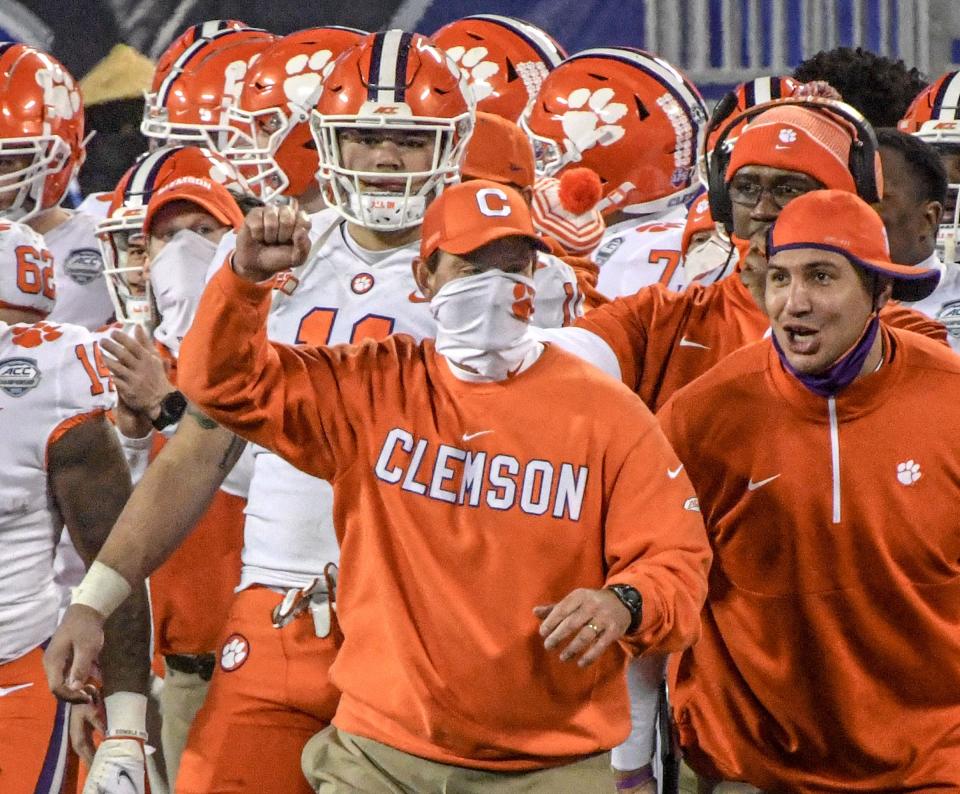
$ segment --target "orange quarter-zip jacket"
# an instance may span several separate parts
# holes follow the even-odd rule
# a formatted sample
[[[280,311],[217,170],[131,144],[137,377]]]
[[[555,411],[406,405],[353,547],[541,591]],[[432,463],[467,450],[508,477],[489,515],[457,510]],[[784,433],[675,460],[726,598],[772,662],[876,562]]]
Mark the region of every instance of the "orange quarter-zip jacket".
[[[695,487],[715,556],[700,642],[671,664],[672,698],[682,748],[692,766],[707,777],[746,781],[771,792],[922,792],[960,791],[960,359],[948,348],[916,334],[881,326],[886,360],[877,372],[861,377],[831,400],[817,397],[784,369],[769,340],[749,345],[676,394],[658,415]]]

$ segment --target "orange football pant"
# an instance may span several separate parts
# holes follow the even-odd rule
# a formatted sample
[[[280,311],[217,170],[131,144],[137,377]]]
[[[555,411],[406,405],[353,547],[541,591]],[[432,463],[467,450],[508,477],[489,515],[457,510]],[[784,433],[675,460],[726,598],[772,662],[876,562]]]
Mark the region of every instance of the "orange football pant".
[[[0,791],[4,794],[59,794],[63,780],[68,736],[69,707],[50,693],[42,664],[43,648],[39,647],[16,660],[0,665]]]
[[[328,670],[334,659],[342,636],[335,621],[327,638],[317,638],[311,613],[307,609],[282,629],[273,628],[270,615],[284,596],[267,588],[255,587],[236,593],[225,628],[218,661],[205,702],[191,728],[175,786],[176,794],[237,794],[256,791],[260,794],[313,794],[299,767],[302,749],[309,738],[329,724],[336,710],[339,693],[328,681]]]

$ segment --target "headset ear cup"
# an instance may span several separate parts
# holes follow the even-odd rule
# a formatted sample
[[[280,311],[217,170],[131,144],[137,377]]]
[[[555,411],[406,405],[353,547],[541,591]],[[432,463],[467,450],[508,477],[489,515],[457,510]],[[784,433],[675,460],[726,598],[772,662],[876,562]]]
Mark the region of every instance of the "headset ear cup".
[[[848,166],[854,179],[858,195],[867,203],[874,204],[880,202],[880,184],[877,177],[878,161],[878,154],[877,147],[871,140],[873,133],[872,129],[857,126],[858,139],[851,146]]]
[[[725,179],[726,172],[729,159],[729,152],[722,139],[708,159],[708,199],[712,216],[715,222],[722,224],[728,233],[732,233],[733,223],[732,205]]]

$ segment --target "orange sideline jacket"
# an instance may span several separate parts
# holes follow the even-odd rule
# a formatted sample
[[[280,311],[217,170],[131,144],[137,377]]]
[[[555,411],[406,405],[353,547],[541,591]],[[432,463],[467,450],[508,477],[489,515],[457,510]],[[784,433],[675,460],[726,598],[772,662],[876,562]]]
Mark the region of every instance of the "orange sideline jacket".
[[[674,392],[705,372],[726,356],[749,343],[761,339],[769,328],[769,321],[741,280],[738,271],[710,284],[694,283],[681,293],[673,292],[660,285],[654,285],[594,309],[576,322],[576,326],[598,335],[611,347],[619,361],[622,380],[654,411],[658,410]],[[885,323],[936,338],[946,344],[947,336],[943,326],[919,313],[895,304],[888,304],[880,313]]]
[[[338,611],[345,638],[330,675],[343,694],[334,723],[343,729],[443,763],[502,771],[532,769],[562,764],[618,745],[630,730],[622,648],[616,644],[592,668],[581,669],[544,650],[532,607],[558,601],[575,588],[627,582],[642,592],[645,611],[632,650],[677,651],[696,640],[710,554],[699,513],[691,509],[692,489],[652,415],[626,388],[561,350],[549,346],[531,368],[504,383],[466,383],[453,376],[429,340],[420,345],[405,335],[351,347],[313,348],[269,344],[265,334],[270,289],[244,282],[225,266],[207,287],[181,357],[180,388],[220,423],[334,485],[334,518],[342,553]]]
[[[715,556],[700,642],[671,665],[672,698],[681,742],[690,764],[704,776],[747,781],[765,790],[781,792],[922,792],[960,790],[960,395],[960,359],[949,349],[916,334],[882,327],[887,363],[829,400],[815,396],[784,370],[769,340],[749,345],[676,394],[658,416],[695,486]]]

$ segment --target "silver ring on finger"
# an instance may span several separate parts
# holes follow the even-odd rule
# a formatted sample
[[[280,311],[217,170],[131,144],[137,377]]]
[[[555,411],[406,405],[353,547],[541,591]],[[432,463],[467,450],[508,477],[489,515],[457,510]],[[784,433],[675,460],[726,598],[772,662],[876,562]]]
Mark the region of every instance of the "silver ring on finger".
[[[591,621],[586,624],[586,627],[592,629],[598,636],[603,633],[603,629],[601,628]]]

